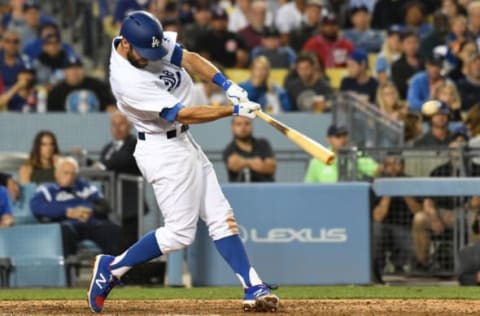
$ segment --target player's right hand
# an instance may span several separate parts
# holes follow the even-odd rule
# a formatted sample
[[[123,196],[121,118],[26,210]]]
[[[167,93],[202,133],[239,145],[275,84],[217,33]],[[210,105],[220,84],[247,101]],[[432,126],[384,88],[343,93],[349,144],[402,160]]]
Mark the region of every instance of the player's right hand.
[[[245,102],[241,102],[233,106],[233,116],[241,116],[246,117],[252,119],[256,119],[256,113],[254,112],[261,109],[260,104],[251,101],[247,101]]]

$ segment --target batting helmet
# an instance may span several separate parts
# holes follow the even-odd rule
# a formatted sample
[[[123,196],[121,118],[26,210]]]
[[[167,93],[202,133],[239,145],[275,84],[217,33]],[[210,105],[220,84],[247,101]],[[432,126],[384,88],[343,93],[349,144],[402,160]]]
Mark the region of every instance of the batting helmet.
[[[149,60],[157,60],[162,58],[167,54],[167,50],[162,46],[163,34],[163,29],[159,20],[149,13],[144,11],[134,11],[126,16],[122,23],[120,34],[122,36],[130,43],[140,56]]]

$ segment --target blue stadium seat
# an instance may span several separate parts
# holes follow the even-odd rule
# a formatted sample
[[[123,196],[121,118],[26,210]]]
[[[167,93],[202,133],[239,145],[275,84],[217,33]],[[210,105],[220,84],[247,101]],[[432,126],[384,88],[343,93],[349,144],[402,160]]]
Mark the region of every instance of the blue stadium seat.
[[[13,213],[15,220],[16,225],[29,224],[33,224],[38,222],[36,218],[33,215],[30,209],[29,204],[30,200],[35,193],[37,187],[35,183],[31,183],[27,184],[20,185],[21,192],[20,197],[13,205]]]
[[[9,257],[12,261],[15,270],[10,274],[9,287],[65,287],[67,284],[65,270],[65,264],[63,254],[60,224],[43,224],[41,225],[22,225],[4,229],[0,229],[0,257]]]

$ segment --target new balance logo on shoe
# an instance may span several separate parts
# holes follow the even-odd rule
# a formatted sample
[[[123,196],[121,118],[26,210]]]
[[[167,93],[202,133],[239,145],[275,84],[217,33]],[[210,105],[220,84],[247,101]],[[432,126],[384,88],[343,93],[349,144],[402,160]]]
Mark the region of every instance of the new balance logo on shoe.
[[[100,278],[96,279],[95,283],[99,288],[103,290],[103,284],[104,286],[107,282],[106,278],[104,276],[101,272],[100,275],[99,273]]]

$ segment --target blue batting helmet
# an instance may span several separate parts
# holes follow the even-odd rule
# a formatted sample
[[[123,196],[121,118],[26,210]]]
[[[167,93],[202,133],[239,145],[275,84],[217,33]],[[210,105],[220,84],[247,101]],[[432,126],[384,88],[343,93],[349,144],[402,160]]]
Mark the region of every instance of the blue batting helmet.
[[[162,46],[163,36],[163,29],[161,24],[158,19],[148,12],[142,11],[134,11],[129,13],[123,21],[121,26],[120,35],[124,37],[137,52],[141,56],[149,60],[157,60],[162,58],[167,54],[167,50]]]

